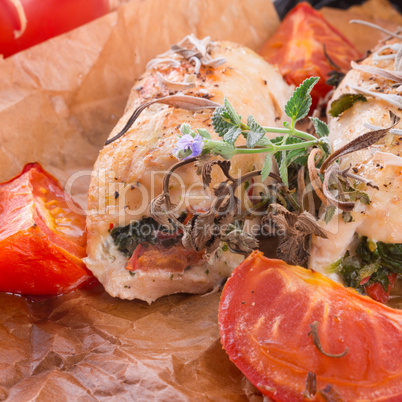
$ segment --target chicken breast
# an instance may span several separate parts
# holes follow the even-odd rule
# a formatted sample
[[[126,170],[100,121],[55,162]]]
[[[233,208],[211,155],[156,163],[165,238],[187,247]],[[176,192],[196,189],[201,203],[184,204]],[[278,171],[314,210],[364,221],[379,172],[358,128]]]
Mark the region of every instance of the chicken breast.
[[[143,111],[124,136],[104,147],[97,160],[93,171],[88,199],[89,215],[87,219],[88,241],[88,256],[86,263],[112,296],[128,299],[142,299],[150,303],[161,296],[180,292],[193,293],[205,293],[220,284],[242,260],[243,256],[226,251],[208,260],[200,253],[186,249],[181,244],[180,234],[175,237],[163,235],[159,226],[150,218],[149,205],[152,199],[161,193],[163,174],[179,160],[172,154],[181,124],[188,123],[194,129],[205,128],[217,139],[211,124],[212,109],[203,109],[191,111],[155,103]],[[148,69],[134,86],[125,113],[109,137],[114,137],[125,125],[135,109],[145,102],[176,93],[209,99],[222,105],[225,95],[244,119],[251,113],[260,124],[278,126],[284,118],[282,111],[293,90],[287,85],[277,71],[251,50],[229,42],[213,42],[190,37],[168,52],[148,64]],[[175,213],[185,219],[196,211],[207,211],[211,201],[211,194],[203,189],[201,177],[197,175],[194,165],[186,165],[176,171],[169,188],[172,200],[177,206]],[[236,177],[262,167],[264,156],[240,155],[232,159],[231,174]],[[224,180],[218,169],[213,169],[212,186]],[[188,51],[180,51],[187,46]]]
[[[388,136],[369,148],[346,155],[341,160],[341,168],[352,166],[353,172],[376,183],[379,189],[366,186],[361,183],[359,189],[367,193],[371,201],[369,205],[356,204],[356,209],[352,212],[353,222],[344,223],[340,214],[333,218],[328,225],[322,224],[329,234],[329,239],[316,237],[312,238],[312,247],[309,267],[320,272],[328,273],[328,267],[344,255],[356,242],[355,234],[367,237],[375,242],[394,243],[402,243],[402,174],[402,136],[395,135],[402,127],[402,123],[398,123]],[[335,151],[359,136],[378,127],[384,128],[390,125],[389,110],[401,117],[402,98],[400,94],[400,81],[384,78],[387,71],[400,76],[402,72],[395,72],[395,58],[399,47],[389,44],[384,49],[379,49],[359,64],[355,63],[333,95],[332,100],[338,99],[344,93],[360,93],[366,96],[368,102],[358,102],[336,119],[329,117],[330,140]],[[367,70],[367,66],[376,69]]]

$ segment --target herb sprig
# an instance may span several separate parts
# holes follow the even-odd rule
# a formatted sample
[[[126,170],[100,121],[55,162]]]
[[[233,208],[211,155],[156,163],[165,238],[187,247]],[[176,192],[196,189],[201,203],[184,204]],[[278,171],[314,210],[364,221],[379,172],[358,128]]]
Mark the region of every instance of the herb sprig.
[[[315,135],[297,128],[297,123],[308,115],[311,104],[311,91],[318,80],[315,76],[302,82],[285,106],[285,111],[290,121],[285,121],[282,127],[264,127],[249,115],[245,123],[226,97],[223,105],[197,105],[197,107],[214,107],[212,126],[221,139],[214,139],[206,129],[194,129],[188,124],[181,124],[179,137],[173,152],[180,160],[164,175],[163,192],[150,203],[150,215],[158,222],[168,227],[179,227],[183,232],[183,245],[209,255],[218,251],[222,241],[234,252],[248,253],[259,244],[257,239],[239,229],[227,230],[235,221],[249,219],[254,211],[263,216],[260,225],[261,234],[273,232],[281,236],[277,252],[286,262],[296,265],[302,265],[307,261],[309,253],[308,243],[311,235],[327,237],[315,219],[320,215],[327,223],[335,214],[337,208],[346,222],[354,219],[351,213],[357,200],[364,204],[370,203],[369,196],[356,188],[356,181],[377,189],[376,184],[351,172],[350,167],[342,170],[337,160],[344,155],[367,148],[385,136],[400,121],[396,115],[390,114],[391,125],[361,135],[333,153],[328,140],[329,129],[326,123],[315,117],[310,117],[311,125],[315,130]],[[204,189],[212,183],[211,171],[214,166],[218,166],[227,178],[213,189],[214,197],[209,211],[196,213],[188,223],[184,224],[178,221],[173,209],[169,191],[169,179],[173,171],[186,164],[195,163],[198,172],[202,177]],[[256,176],[271,177],[276,183],[268,185],[266,193],[261,193],[255,197],[253,207],[244,215],[240,208],[240,201],[235,194],[236,189]],[[231,159],[234,155],[264,153],[265,157],[263,168],[235,178],[230,175]],[[272,172],[275,160],[279,167],[279,176]],[[241,135],[246,139],[246,145],[237,145]],[[268,138],[267,133],[279,134],[275,139]],[[225,160],[209,157],[219,155]],[[188,101],[183,105],[188,108]]]
[[[219,140],[211,140],[211,135],[205,130],[194,131],[187,123],[181,126],[181,136],[174,151],[179,159],[209,154],[219,155],[226,159],[231,159],[234,155],[263,153],[267,154],[262,171],[262,181],[267,178],[272,169],[272,157],[276,157],[279,167],[280,177],[285,185],[289,186],[289,177],[288,168],[293,162],[308,158],[308,148],[315,147],[320,148],[324,156],[329,155],[330,149],[328,138],[329,130],[326,123],[316,118],[310,118],[316,131],[316,136],[296,128],[296,123],[307,116],[312,103],[310,92],[320,77],[312,77],[305,80],[295,91],[285,106],[285,113],[291,119],[290,123],[285,121],[282,127],[265,127],[258,123],[252,115],[248,116],[247,123],[242,122],[241,118],[227,98],[224,99],[224,105],[215,109],[212,118],[213,129],[223,139]],[[246,146],[237,146],[236,142],[241,135],[246,139]],[[265,135],[269,133],[282,135],[272,140]],[[194,142],[199,145],[202,138],[202,148],[193,146]]]

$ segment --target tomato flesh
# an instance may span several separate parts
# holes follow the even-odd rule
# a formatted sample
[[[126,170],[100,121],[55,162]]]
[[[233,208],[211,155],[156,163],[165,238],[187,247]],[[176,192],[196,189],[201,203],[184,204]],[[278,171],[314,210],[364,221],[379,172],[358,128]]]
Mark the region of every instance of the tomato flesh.
[[[20,0],[22,6],[27,20],[26,29],[19,38],[15,37],[14,32],[21,29],[21,23],[16,8],[10,0],[3,0],[0,4],[0,54],[6,57],[53,37],[73,29],[105,14],[109,11],[109,0]]]
[[[390,293],[394,285],[397,278],[397,274],[393,273],[388,275],[389,284],[388,285],[388,291],[385,291],[381,283],[376,283],[370,284],[365,286],[366,293],[373,299],[379,302],[383,303],[387,303],[390,295]]]
[[[402,400],[402,311],[392,309],[337,283],[322,275],[300,267],[288,266],[284,261],[267,259],[259,252],[254,252],[232,273],[223,290],[219,313],[219,321],[222,343],[230,358],[261,392],[278,401],[293,401],[304,400],[308,372],[316,374],[317,390],[323,390],[330,384],[343,400],[366,400],[375,401]],[[318,333],[322,348],[328,354],[341,354],[348,347],[348,354],[339,358],[329,357],[320,352],[313,342],[309,326],[318,321]],[[318,394],[311,399],[318,398]]]
[[[167,248],[159,245],[139,244],[127,264],[126,269],[133,271],[139,270],[144,271],[151,271],[156,269],[164,270],[170,272],[184,272],[185,269],[190,266],[198,263],[202,258],[203,253],[188,249],[181,245],[177,245]]]
[[[320,12],[313,9],[308,3],[304,2],[298,5],[287,14],[276,32],[264,45],[260,53],[269,63],[276,65],[286,81],[290,84],[299,85],[307,78],[318,75],[320,79],[311,92],[313,100],[313,107],[315,107],[320,97],[324,97],[332,87],[325,83],[329,77],[328,73],[335,69],[328,60],[324,52],[324,44],[328,57],[344,72],[349,70],[351,61],[362,57],[356,49],[345,37],[326,21]]]
[[[26,165],[20,175],[7,182],[0,184],[0,291],[31,295],[54,295],[68,292],[85,285],[94,278],[81,259],[86,256],[86,250],[85,213],[64,192],[57,181],[38,164],[34,163]]]

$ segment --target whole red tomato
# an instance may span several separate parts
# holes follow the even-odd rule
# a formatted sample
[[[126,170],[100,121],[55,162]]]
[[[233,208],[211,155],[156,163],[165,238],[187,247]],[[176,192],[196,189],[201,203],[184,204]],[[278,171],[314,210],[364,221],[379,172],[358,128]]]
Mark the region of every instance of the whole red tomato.
[[[85,213],[64,192],[57,181],[37,163],[26,165],[19,175],[7,182],[0,184],[0,291],[29,295],[54,295],[68,292],[83,286],[93,280],[93,276],[81,259],[86,256],[86,246]]]
[[[73,29],[105,14],[109,11],[109,0],[2,0],[0,3],[0,54],[6,57],[53,37]],[[26,18],[26,25],[24,30],[25,20]]]
[[[307,78],[317,75],[321,78],[312,90],[311,95],[313,99],[313,108],[317,103],[320,97],[324,97],[332,87],[326,84],[326,80],[329,78],[328,73],[335,69],[324,52],[324,45],[327,54],[333,63],[340,68],[341,73],[350,69],[350,61],[362,57],[356,49],[343,35],[327,22],[319,11],[315,10],[307,3],[303,1],[288,13],[276,32],[265,44],[260,53],[268,62],[277,66],[280,72],[288,83],[298,86]]]

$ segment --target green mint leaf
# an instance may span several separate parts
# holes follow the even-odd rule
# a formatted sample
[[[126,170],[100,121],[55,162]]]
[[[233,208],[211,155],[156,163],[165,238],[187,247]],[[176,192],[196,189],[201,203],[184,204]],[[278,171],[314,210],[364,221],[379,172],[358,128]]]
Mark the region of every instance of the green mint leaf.
[[[209,139],[211,139],[211,136],[209,132],[205,129],[197,129],[198,134],[204,138]]]
[[[288,167],[291,163],[295,163],[303,166],[307,164],[308,155],[306,153],[306,149],[300,148],[302,149],[296,149],[288,152],[287,156],[287,160],[286,162]]]
[[[292,120],[293,124],[307,115],[310,109],[312,102],[311,98],[310,93],[314,86],[318,81],[320,77],[311,77],[307,79],[295,89],[292,96],[285,106],[285,112]]]
[[[223,140],[233,145],[241,133],[242,132],[240,128],[235,126],[233,126],[224,134],[223,139]]]
[[[325,211],[324,221],[327,225],[330,222],[334,215],[336,210],[336,207],[333,205],[331,205],[327,207]]]
[[[223,107],[217,107],[213,113],[212,118],[212,124],[215,131],[220,137],[223,137],[229,129],[233,127],[233,124],[230,123],[225,120],[224,119],[222,115],[225,114],[225,108]]]
[[[261,172],[261,180],[264,181],[265,181],[271,172],[273,164],[272,155],[273,154],[268,153],[265,158],[265,160],[263,168]]]
[[[353,94],[347,93],[349,94],[344,94],[342,95],[337,99],[332,102],[330,110],[329,109],[329,114],[333,117],[337,117],[350,108],[357,102],[367,102],[367,98],[364,95],[360,94]]]
[[[272,145],[271,141],[266,137],[265,136],[261,138],[257,143],[258,146],[263,147],[267,147]]]
[[[247,136],[247,140],[246,144],[248,148],[254,148],[257,143],[265,136],[265,131],[263,127],[258,123],[256,122],[254,118],[250,115],[247,120],[247,126],[248,124],[250,130]]]
[[[319,119],[315,117],[310,117],[310,119],[314,126],[316,132],[319,138],[326,137],[328,137],[329,133],[329,128],[327,124]]]
[[[192,134],[191,133],[191,126],[189,124],[185,123],[183,123],[180,127],[180,131],[182,135]]]
[[[282,151],[281,154],[281,159],[279,169],[280,176],[283,182],[287,187],[289,183],[288,182],[287,157],[287,153],[286,151]]]
[[[328,137],[322,137],[320,138],[320,142],[318,145],[321,150],[327,155],[331,154],[331,146]]]
[[[235,155],[236,151],[236,147],[233,145],[229,143],[222,141],[220,143],[216,145],[211,149],[211,153],[215,154],[216,155],[220,155],[224,158],[226,159],[230,159]]]
[[[241,124],[241,118],[237,112],[235,110],[226,97],[224,99],[224,105],[227,113],[230,117],[230,119],[236,126],[240,126]]]

